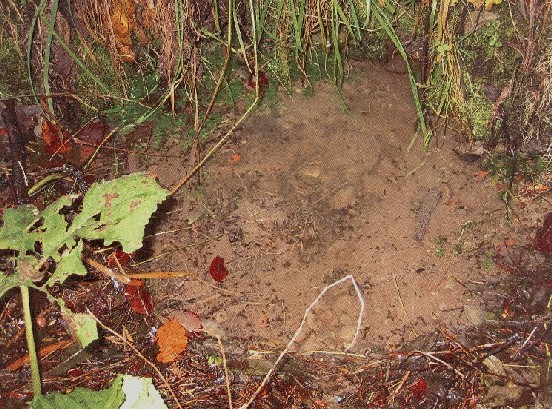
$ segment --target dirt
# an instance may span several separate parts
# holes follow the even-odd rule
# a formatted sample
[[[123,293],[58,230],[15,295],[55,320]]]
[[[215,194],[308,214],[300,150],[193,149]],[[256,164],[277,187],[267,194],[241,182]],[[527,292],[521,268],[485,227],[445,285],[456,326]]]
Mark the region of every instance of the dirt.
[[[299,326],[308,307],[326,287],[349,274],[356,280],[364,306],[359,337],[350,351],[392,350],[423,333],[480,324],[486,313],[481,296],[469,290],[471,284],[491,280],[498,270],[489,261],[489,247],[481,244],[504,239],[506,213],[493,182],[473,177],[481,168],[481,162],[466,161],[452,149],[458,144],[455,135],[435,136],[428,152],[424,151],[420,137],[408,148],[415,136],[416,114],[406,74],[362,63],[353,63],[352,75],[342,88],[346,111],[334,86],[331,82],[316,83],[314,97],[304,97],[300,88],[280,97],[278,106],[255,113],[203,170],[201,185],[189,186],[176,193],[176,202],[157,215],[154,234],[146,239],[148,250],[157,257],[140,268],[149,271],[189,271],[201,279],[152,280],[158,315],[169,316],[179,311],[193,311],[218,330],[231,353],[244,353],[248,350],[282,351]],[[361,304],[350,279],[328,289],[309,313],[297,342],[291,347],[295,351],[344,351],[354,338]],[[175,145],[170,160],[157,156],[140,158],[136,166],[155,172],[162,186],[171,187],[190,170],[192,164]],[[230,274],[221,284],[215,283],[208,274],[209,264],[215,256],[223,257]]]

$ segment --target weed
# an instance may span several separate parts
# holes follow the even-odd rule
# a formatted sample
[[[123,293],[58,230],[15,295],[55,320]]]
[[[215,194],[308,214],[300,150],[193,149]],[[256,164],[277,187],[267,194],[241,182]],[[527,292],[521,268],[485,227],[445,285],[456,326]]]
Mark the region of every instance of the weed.
[[[0,65],[2,68],[2,75],[0,78],[0,98],[4,99],[15,95],[30,94],[29,84],[24,71],[20,68],[25,65],[21,55],[15,52],[16,48],[11,39],[5,38],[0,43]]]
[[[435,240],[435,245],[436,247],[435,252],[435,256],[439,258],[443,258],[446,252],[446,251],[445,247],[448,241],[446,237],[442,236],[438,236]]]
[[[494,252],[492,251],[487,251],[484,256],[484,257],[481,262],[481,268],[485,270],[489,270],[491,267],[493,263]]]
[[[303,87],[302,93],[303,97],[307,98],[311,98],[314,97],[315,93],[313,88],[312,86],[308,86],[304,88]]]
[[[208,355],[207,357],[207,361],[209,365],[214,366],[220,366],[222,363],[222,357],[218,355]]]

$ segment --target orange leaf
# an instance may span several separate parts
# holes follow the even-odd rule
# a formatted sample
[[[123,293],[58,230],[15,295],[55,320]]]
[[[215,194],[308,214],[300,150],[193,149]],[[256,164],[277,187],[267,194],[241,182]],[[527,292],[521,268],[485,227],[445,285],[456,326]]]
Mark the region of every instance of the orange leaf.
[[[231,155],[228,160],[229,163],[233,165],[238,163],[239,161],[240,163],[241,158],[240,154],[236,153],[236,154]]]
[[[175,319],[172,319],[164,324],[157,330],[156,339],[159,349],[159,353],[156,358],[158,362],[167,363],[173,362],[180,353],[185,350],[188,342],[188,336],[184,327]]]
[[[478,172],[477,171],[474,175],[474,179],[478,182],[481,182],[485,180],[490,173],[491,172],[487,171],[482,170]]]

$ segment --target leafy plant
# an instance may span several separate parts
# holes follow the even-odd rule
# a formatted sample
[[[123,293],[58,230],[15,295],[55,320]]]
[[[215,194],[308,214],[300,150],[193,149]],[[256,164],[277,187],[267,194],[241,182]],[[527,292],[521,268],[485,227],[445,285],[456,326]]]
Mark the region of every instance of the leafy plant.
[[[81,259],[85,240],[101,240],[106,246],[118,241],[125,252],[130,253],[141,247],[145,227],[151,215],[166,197],[168,193],[146,174],[136,173],[107,182],[92,185],[83,199],[78,212],[73,210],[77,202],[78,195],[63,196],[41,211],[31,205],[4,210],[4,224],[0,232],[0,249],[11,250],[15,267],[13,275],[0,271],[0,297],[15,286],[21,290],[27,342],[32,373],[33,389],[35,396],[41,396],[41,382],[33,333],[30,306],[30,289],[42,292],[52,302],[57,303],[68,321],[71,331],[84,348],[98,337],[95,319],[91,315],[73,313],[64,303],[62,299],[51,295],[47,287],[62,283],[71,275],[86,275],[87,271]]]
[[[112,383],[108,389],[97,391],[90,390],[82,387],[78,387],[69,394],[53,393],[46,396],[39,396],[31,403],[31,409],[71,408],[76,409],[81,408],[116,409],[122,407],[136,409],[163,409],[167,408],[160,395],[153,385],[151,379],[147,378],[141,378],[128,375],[119,375]]]
[[[438,236],[435,240],[435,256],[439,258],[441,258],[445,255],[446,251],[445,247],[448,241],[446,237],[442,236]]]

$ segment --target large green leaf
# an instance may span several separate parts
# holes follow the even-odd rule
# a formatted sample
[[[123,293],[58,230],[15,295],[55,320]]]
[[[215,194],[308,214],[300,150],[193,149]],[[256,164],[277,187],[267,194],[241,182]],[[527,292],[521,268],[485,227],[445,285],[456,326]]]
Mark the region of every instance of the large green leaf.
[[[49,286],[53,285],[56,281],[61,283],[69,276],[73,274],[86,276],[87,271],[81,259],[81,255],[83,248],[83,242],[79,240],[79,243],[73,248],[65,250],[59,257],[60,259],[52,276],[48,279],[47,284]]]
[[[79,342],[83,348],[84,348],[97,339],[98,339],[98,332],[96,322],[89,314],[75,314],[73,315],[76,332],[76,335]]]
[[[122,389],[125,394],[125,401],[120,409],[167,409],[167,407],[160,395],[153,384],[151,378],[146,378],[124,375]]]
[[[57,263],[61,258],[60,250],[64,247],[72,248],[75,243],[75,239],[67,227],[67,223],[64,217],[60,212],[64,207],[72,205],[75,195],[61,197],[51,204],[41,212],[42,226],[40,227],[42,247],[42,258],[46,259],[51,256]]]
[[[4,224],[0,232],[0,249],[6,249],[15,250],[23,254],[27,251],[34,249],[35,243],[38,240],[39,232],[30,232],[29,229],[39,218],[38,211],[34,206],[26,205],[15,208],[9,208],[4,210],[3,216]]]
[[[49,292],[44,292],[49,300],[58,304],[61,310],[63,317],[67,324],[67,329],[71,336],[79,341],[80,346],[84,348],[94,341],[98,339],[98,333],[96,321],[90,314],[79,313],[75,313],[66,306],[64,300],[60,298],[52,296]]]
[[[122,390],[123,377],[119,376],[114,381],[109,389],[94,391],[86,388],[78,387],[68,394],[62,394],[58,392],[54,392],[46,395],[41,395],[35,396],[30,406],[31,409],[119,409],[125,400],[125,396]]]
[[[0,271],[0,297],[2,297],[4,293],[11,289],[12,288],[18,286],[20,283],[19,276],[17,275],[12,275],[8,276],[3,272]]]
[[[127,375],[119,375],[108,389],[98,391],[94,391],[80,387],[65,395],[57,392],[35,397],[32,402],[30,408],[33,409],[165,409],[167,408],[160,395],[153,385],[151,379],[138,377]]]
[[[28,264],[37,272],[23,271],[18,267],[15,276],[7,279],[3,274],[0,282],[0,295],[12,287],[30,280],[38,280],[42,277],[38,272],[46,260],[53,259],[57,267],[46,284],[62,283],[71,274],[86,275],[87,271],[81,260],[83,245],[81,238],[103,240],[106,246],[119,241],[124,250],[129,253],[141,247],[145,226],[158,204],[164,200],[168,193],[146,174],[136,173],[107,182],[93,184],[84,197],[81,212],[75,216],[71,223],[67,221],[62,209],[70,207],[77,196],[73,195],[63,196],[40,212],[32,206],[22,206],[15,209],[7,209],[4,213],[4,225],[0,230],[0,249],[16,250],[18,262],[27,258]],[[37,250],[42,253],[36,256],[32,255]]]
[[[126,176],[104,183],[94,184],[89,190],[83,201],[82,212],[74,219],[70,229],[83,238],[92,239],[103,239],[106,246],[116,242],[121,243],[124,251],[129,253],[141,247],[145,226],[148,222],[151,215],[166,197],[168,192],[162,188],[150,177],[144,174],[137,173]]]

